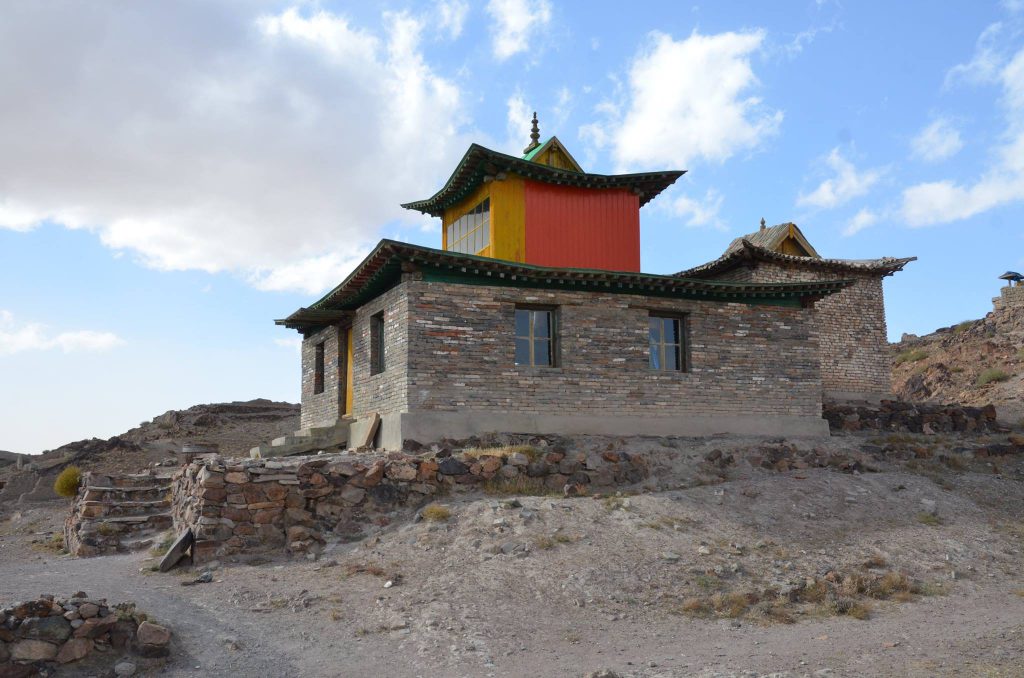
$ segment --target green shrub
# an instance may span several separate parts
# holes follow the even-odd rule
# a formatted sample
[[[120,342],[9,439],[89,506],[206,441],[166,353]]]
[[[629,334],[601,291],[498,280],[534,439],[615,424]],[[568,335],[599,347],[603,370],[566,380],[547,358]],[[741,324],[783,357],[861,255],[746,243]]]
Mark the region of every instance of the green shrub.
[[[76,496],[81,478],[81,470],[76,466],[68,466],[58,475],[54,483],[54,491],[60,496],[70,498]]]
[[[925,358],[929,355],[926,351],[919,349],[909,349],[898,354],[895,360],[896,364],[901,364],[909,362],[916,362]]]
[[[990,368],[983,371],[978,377],[976,381],[976,385],[981,386],[991,383],[1005,381],[1009,379],[1011,375],[998,368]]]
[[[963,332],[972,327],[976,321],[968,320],[959,323],[953,327],[953,333],[958,334]]]

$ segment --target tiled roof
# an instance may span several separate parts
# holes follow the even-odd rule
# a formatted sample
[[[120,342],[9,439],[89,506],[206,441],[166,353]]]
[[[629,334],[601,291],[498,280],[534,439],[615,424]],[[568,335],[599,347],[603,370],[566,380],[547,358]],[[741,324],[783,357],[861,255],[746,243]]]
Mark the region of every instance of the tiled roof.
[[[776,250],[780,244],[790,236],[794,237],[809,254],[814,257],[819,256],[796,224],[787,222],[762,229],[734,239],[726,250],[726,253],[742,248],[742,243],[746,241],[757,246],[772,250]]]
[[[435,216],[441,216],[446,208],[460,201],[483,183],[486,177],[494,178],[504,173],[512,173],[534,180],[546,183],[598,189],[623,188],[635,191],[640,196],[640,206],[644,205],[677,180],[686,171],[669,171],[612,175],[591,174],[556,168],[498,152],[478,145],[472,144],[444,186],[429,199],[402,204],[403,207]]]
[[[748,283],[687,279],[674,276],[599,270],[546,267],[446,251],[383,239],[343,282],[308,308],[301,308],[276,324],[306,331],[340,321],[352,311],[390,288],[400,277],[403,270],[420,270],[426,279],[471,284],[592,291],[605,293],[636,294],[726,302],[793,306],[803,304],[839,291],[853,282],[848,280],[783,283]]]
[[[885,257],[876,259],[855,260],[851,259],[834,259],[783,254],[754,243],[745,237],[733,242],[722,256],[715,260],[675,274],[682,278],[709,278],[737,267],[750,264],[756,261],[768,261],[814,269],[889,275],[901,270],[907,263],[915,261],[918,257],[898,258]]]

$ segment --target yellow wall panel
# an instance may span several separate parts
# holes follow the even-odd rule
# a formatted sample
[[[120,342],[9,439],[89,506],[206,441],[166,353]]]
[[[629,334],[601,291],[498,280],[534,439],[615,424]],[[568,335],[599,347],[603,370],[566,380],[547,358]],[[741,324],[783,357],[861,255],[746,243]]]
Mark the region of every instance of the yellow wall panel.
[[[442,248],[447,250],[447,226],[456,220],[486,198],[490,197],[490,246],[480,253],[485,256],[520,262],[525,261],[525,205],[524,180],[516,175],[509,175],[506,179],[493,181],[482,184],[478,189],[459,202],[445,210],[442,220]]]

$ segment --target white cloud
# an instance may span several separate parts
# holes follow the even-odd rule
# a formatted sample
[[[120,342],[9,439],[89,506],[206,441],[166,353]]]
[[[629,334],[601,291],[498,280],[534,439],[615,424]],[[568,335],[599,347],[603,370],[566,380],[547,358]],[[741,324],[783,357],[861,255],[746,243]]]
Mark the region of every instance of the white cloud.
[[[693,34],[679,41],[664,33],[654,32],[629,67],[628,88],[618,101],[603,101],[597,109],[604,119],[584,127],[580,133],[598,147],[610,147],[618,170],[676,167],[686,169],[695,158],[721,162],[740,151],[757,148],[764,140],[777,132],[783,117],[782,111],[767,110],[758,98],[747,93],[759,84],[751,64],[752,55],[759,50],[764,39],[763,30],[744,33],[730,32],[712,35]]]
[[[438,187],[468,143],[459,88],[426,63],[419,48],[422,21],[401,13],[385,14],[379,31],[357,27],[341,14],[292,8],[270,14],[262,10],[276,4],[190,1],[136,5],[131,12],[106,4],[72,3],[55,13],[31,3],[9,7],[0,26],[0,89],[8,103],[0,109],[0,226],[25,230],[45,220],[94,231],[108,247],[136,253],[144,264],[163,270],[230,271],[263,287],[311,292],[338,283],[346,265],[370,247],[389,223],[418,224],[422,216],[401,209],[398,203],[427,197]]]
[[[879,219],[879,215],[867,208],[863,208],[849,221],[843,231],[843,236],[851,236],[877,223]]]
[[[991,59],[1004,59],[998,63],[993,62],[985,68],[991,68],[991,76],[1003,89],[1002,104],[1005,108],[1007,123],[1000,145],[993,149],[993,164],[972,183],[962,184],[949,179],[922,183],[905,188],[902,195],[902,216],[909,225],[917,227],[962,220],[1010,203],[1024,201],[1024,49],[1020,49],[1010,60],[993,55]],[[979,39],[979,51],[987,51],[990,55],[997,54],[995,48],[982,48]],[[977,52],[971,63],[978,60]]]
[[[528,51],[531,35],[549,23],[552,15],[550,3],[546,0],[490,0],[487,6],[487,12],[492,16],[492,48],[494,56],[499,60],[505,60],[518,53]]]
[[[911,144],[914,155],[928,162],[933,162],[946,159],[956,154],[963,146],[959,131],[946,118],[939,118],[928,125],[916,136],[912,139]]]
[[[724,227],[719,216],[724,197],[714,189],[708,189],[702,199],[695,199],[685,195],[681,195],[671,198],[665,203],[669,211],[675,215],[684,218],[687,226],[695,227],[708,226],[720,229]]]
[[[825,159],[825,163],[834,172],[835,176],[822,181],[816,189],[808,194],[799,194],[796,201],[797,206],[809,206],[830,209],[841,205],[852,199],[866,194],[882,175],[882,170],[878,168],[869,170],[857,170],[853,164],[844,158],[838,147],[833,149]]]
[[[974,83],[987,83],[995,80],[1001,63],[1004,60],[999,48],[999,44],[1002,37],[1003,25],[997,22],[986,27],[977,40],[974,54],[969,62],[952,67],[945,76],[944,87],[948,88],[954,86],[961,80]]]
[[[463,0],[443,0],[437,4],[438,18],[438,24],[441,29],[448,29],[451,39],[456,39],[461,35],[469,8],[468,3]]]
[[[109,350],[126,342],[113,333],[88,330],[67,331],[54,334],[48,332],[46,327],[37,323],[18,323],[11,312],[0,309],[0,357],[28,351],[60,349],[64,353],[83,351],[95,352]]]
[[[552,121],[556,128],[560,128],[566,121],[573,108],[573,99],[572,94],[568,87],[562,86],[556,93],[556,103],[553,112],[554,116]]]
[[[518,91],[509,97],[506,103],[507,113],[507,121],[506,131],[508,139],[505,143],[505,148],[510,155],[519,155],[530,141],[531,122],[533,113],[521,92]]]

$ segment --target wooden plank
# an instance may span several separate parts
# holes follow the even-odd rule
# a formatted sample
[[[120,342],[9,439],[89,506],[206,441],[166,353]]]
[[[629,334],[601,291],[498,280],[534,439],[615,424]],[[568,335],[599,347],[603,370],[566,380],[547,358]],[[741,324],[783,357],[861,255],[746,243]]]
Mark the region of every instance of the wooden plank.
[[[374,412],[371,416],[370,422],[368,424],[363,437],[359,442],[358,448],[367,448],[372,447],[374,439],[379,428],[380,424],[380,417],[378,413]]]

